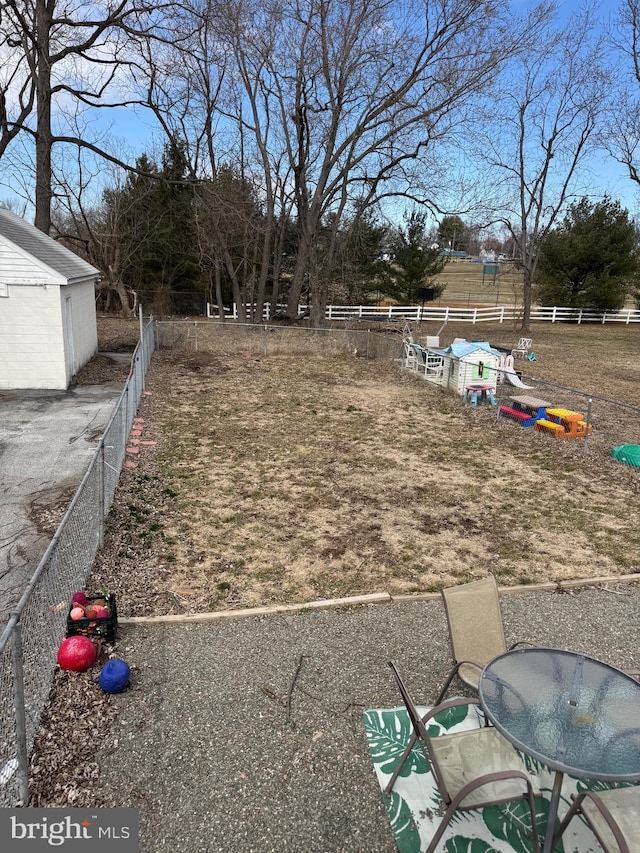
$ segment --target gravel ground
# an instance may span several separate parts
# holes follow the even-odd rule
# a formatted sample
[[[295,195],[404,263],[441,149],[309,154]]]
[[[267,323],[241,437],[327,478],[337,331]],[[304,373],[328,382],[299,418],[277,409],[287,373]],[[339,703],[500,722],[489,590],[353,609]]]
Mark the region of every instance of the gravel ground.
[[[417,702],[424,704],[435,697],[451,662],[443,608],[439,600],[388,604],[210,623],[121,626],[118,650],[134,667],[131,685],[125,693],[103,699],[99,713],[118,710],[99,751],[90,754],[86,775],[78,765],[78,804],[133,806],[140,808],[142,853],[165,850],[207,853],[233,850],[240,853],[292,850],[310,853],[392,853],[395,849],[359,719],[367,707],[395,707],[399,702],[386,661],[395,660]],[[526,591],[501,597],[507,642],[525,638],[536,643],[582,651],[621,667],[640,667],[640,588],[633,584],[584,589],[570,593]],[[65,747],[49,743],[53,755]],[[99,765],[99,777],[92,778],[93,763]]]

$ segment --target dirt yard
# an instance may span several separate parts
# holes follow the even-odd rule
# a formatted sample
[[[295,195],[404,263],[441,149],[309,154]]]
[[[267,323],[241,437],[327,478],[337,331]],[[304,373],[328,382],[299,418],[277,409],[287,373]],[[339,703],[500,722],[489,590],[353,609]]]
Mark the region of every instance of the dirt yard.
[[[638,495],[638,471],[611,460],[594,439],[591,454],[584,455],[583,442],[559,442],[509,421],[496,421],[494,409],[470,410],[457,398],[401,372],[395,364],[352,357],[173,350],[156,352],[140,414],[144,419],[143,439],[156,444],[141,446],[133,467],[124,470],[109,522],[109,533],[89,584],[117,590],[121,615],[178,613],[296,602],[374,592],[407,593],[431,591],[493,571],[501,585],[637,572],[640,530],[629,512]],[[587,393],[602,392],[628,403],[639,403],[638,329],[566,326],[536,330],[537,362],[525,366],[532,375],[575,387],[578,377]],[[609,410],[594,408],[595,432],[615,442]],[[103,326],[106,342],[123,341]],[[499,329],[496,333],[510,340],[514,333]]]

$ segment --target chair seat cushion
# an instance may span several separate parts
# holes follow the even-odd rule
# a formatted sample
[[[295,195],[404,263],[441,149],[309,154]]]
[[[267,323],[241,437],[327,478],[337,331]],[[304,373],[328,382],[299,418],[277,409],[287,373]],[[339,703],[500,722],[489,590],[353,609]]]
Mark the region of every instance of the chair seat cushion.
[[[631,850],[640,850],[640,787],[634,786],[626,788],[598,791],[598,795],[620,828]],[[587,796],[582,803],[581,809],[607,846],[607,850],[614,851],[620,851],[615,838],[597,807]]]
[[[489,773],[511,770],[526,772],[524,764],[512,746],[493,728],[457,733],[430,739],[441,770],[447,790],[452,798],[467,784]],[[526,792],[525,781],[505,779],[489,783],[476,789],[467,796],[459,807],[472,809],[475,805],[494,801],[499,802],[518,798]],[[535,780],[531,778],[535,793],[536,785]]]

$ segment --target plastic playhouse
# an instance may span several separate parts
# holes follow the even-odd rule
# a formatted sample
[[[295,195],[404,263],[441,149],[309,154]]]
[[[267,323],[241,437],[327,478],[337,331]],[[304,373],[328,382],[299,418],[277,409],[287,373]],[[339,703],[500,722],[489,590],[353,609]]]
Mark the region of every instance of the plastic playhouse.
[[[427,347],[409,340],[404,342],[403,367],[413,370],[428,381],[454,391],[475,405],[483,394],[495,406],[495,393],[500,361],[500,353],[491,347],[488,342],[467,341],[463,339],[457,339],[447,348]]]

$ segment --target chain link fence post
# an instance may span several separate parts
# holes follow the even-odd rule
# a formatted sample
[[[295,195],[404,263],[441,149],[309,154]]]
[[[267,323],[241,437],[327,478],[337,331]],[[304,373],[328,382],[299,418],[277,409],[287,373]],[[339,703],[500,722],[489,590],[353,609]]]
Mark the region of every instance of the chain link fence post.
[[[28,803],[28,790],[29,784],[25,705],[23,660],[22,653],[22,634],[19,614],[12,612],[11,617],[16,619],[13,631],[13,682],[17,762],[16,774],[18,782],[20,799],[25,807]]]
[[[98,548],[102,550],[104,543],[105,521],[106,510],[105,491],[105,447],[103,438],[100,443],[99,449],[98,470],[98,489],[100,521],[99,520]]]
[[[588,447],[588,439],[590,428],[592,413],[592,398],[589,398],[587,406],[586,421],[584,443],[584,451],[586,454]]]

